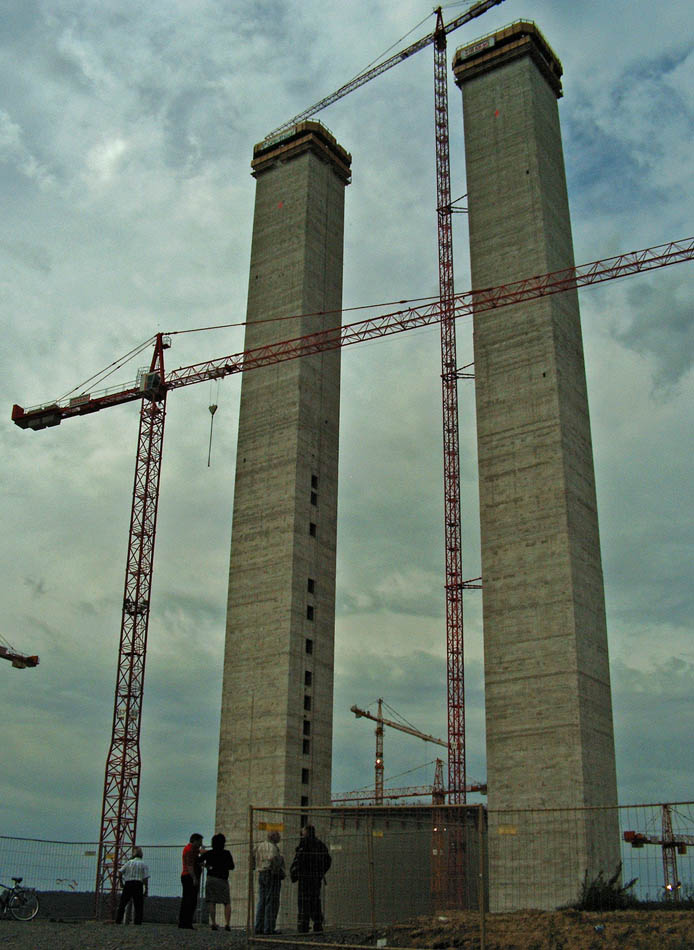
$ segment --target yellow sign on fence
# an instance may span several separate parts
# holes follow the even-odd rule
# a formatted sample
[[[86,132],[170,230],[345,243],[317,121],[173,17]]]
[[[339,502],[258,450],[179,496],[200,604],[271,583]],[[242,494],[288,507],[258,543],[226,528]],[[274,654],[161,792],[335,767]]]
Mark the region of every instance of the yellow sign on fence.
[[[258,830],[270,832],[273,831],[284,832],[284,822],[269,822],[260,820],[258,823]]]
[[[517,827],[512,825],[499,825],[497,831],[498,835],[517,835]]]

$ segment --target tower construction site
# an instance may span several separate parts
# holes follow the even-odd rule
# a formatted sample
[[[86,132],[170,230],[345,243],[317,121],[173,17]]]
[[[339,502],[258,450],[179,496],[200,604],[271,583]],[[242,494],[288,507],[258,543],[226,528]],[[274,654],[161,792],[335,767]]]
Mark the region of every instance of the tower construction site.
[[[447,172],[447,105],[441,100],[441,70],[446,68],[444,24],[441,15],[429,44],[438,53],[437,154],[440,296],[430,308],[410,308],[374,326],[355,326],[353,341],[436,321],[442,326],[442,350],[448,683],[448,802],[464,803],[466,786],[462,614],[463,577],[461,564],[455,319],[467,304],[475,318],[475,378],[480,475],[489,805],[491,815],[513,808],[616,806],[614,750],[600,551],[576,287],[692,257],[691,241],[575,271],[557,109],[563,70],[537,26],[522,20],[457,51],[452,67],[463,97],[473,287],[496,289],[461,299],[452,285],[451,196]],[[126,401],[143,402],[125,603],[110,772],[107,768],[102,841],[124,846],[123,821],[134,841],[140,768],[122,768],[139,738],[141,686],[133,688],[133,672],[143,680],[157,497],[166,396],[174,388],[260,367],[243,377],[237,458],[216,825],[234,837],[246,827],[248,803],[307,808],[330,801],[340,352],[351,328],[335,329],[341,298],[344,189],[350,181],[351,156],[321,124],[299,116],[253,150],[256,201],[244,354],[166,372],[166,336],[158,335],[152,365],[137,387],[12,413],[18,426],[40,428]],[[618,827],[587,813],[573,867],[556,840],[552,906],[572,894],[579,876],[613,868],[618,860]],[[551,829],[518,825],[514,834],[523,840],[529,894],[535,894]],[[523,892],[504,893],[504,860],[492,820],[489,841],[492,910],[527,905]],[[111,879],[114,865],[103,859],[102,885]]]

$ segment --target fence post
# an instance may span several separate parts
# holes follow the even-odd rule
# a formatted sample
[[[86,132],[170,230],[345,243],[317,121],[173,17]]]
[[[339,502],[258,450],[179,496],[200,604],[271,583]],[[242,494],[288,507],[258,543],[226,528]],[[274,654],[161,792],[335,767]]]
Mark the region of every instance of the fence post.
[[[373,823],[372,816],[369,812],[367,816],[366,828],[367,826],[367,850],[368,872],[368,884],[372,931],[376,930],[375,901],[374,864],[373,841]]]
[[[249,804],[249,838],[248,861],[248,890],[247,913],[247,945],[249,945],[250,939],[254,933],[253,928],[253,916],[254,894],[253,880],[254,868],[253,831],[253,806]]]
[[[486,944],[486,917],[485,894],[485,867],[484,844],[484,808],[483,804],[479,804],[478,809],[478,838],[479,860],[479,882],[478,886],[479,896],[480,930],[480,950],[485,950]]]

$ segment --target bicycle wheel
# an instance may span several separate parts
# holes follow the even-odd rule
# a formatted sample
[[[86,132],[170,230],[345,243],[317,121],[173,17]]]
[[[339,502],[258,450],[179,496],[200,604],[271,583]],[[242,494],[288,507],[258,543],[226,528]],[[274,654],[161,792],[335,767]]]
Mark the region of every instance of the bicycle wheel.
[[[11,896],[9,904],[9,909],[13,918],[17,920],[27,921],[31,920],[38,914],[39,908],[39,901],[37,896],[34,892],[18,890]]]

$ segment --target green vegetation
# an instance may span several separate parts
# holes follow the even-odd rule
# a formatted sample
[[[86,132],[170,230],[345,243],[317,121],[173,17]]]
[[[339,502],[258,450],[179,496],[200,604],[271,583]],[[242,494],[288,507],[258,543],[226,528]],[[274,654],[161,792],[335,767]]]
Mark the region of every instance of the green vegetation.
[[[621,861],[612,876],[605,881],[602,871],[590,882],[586,871],[579,898],[577,902],[571,905],[574,909],[584,911],[593,911],[631,909],[639,907],[639,901],[630,891],[639,878],[634,878],[626,884],[621,884],[621,874],[622,866]]]

